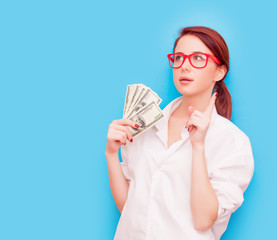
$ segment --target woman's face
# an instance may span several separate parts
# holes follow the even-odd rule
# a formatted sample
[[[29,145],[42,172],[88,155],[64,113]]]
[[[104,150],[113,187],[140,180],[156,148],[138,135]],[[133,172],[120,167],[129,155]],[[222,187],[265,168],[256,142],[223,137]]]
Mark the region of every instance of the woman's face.
[[[183,95],[189,96],[201,94],[209,92],[211,94],[215,83],[223,78],[225,74],[226,70],[225,66],[219,67],[210,57],[208,60],[207,67],[200,69],[194,68],[186,57],[185,61],[181,67],[177,69],[173,69],[173,75],[174,83],[178,91]],[[207,53],[213,55],[213,54],[198,37],[191,35],[186,35],[181,37],[175,49],[175,53],[182,53],[188,55],[194,52],[200,52]],[[192,79],[192,81],[183,81],[184,78]]]

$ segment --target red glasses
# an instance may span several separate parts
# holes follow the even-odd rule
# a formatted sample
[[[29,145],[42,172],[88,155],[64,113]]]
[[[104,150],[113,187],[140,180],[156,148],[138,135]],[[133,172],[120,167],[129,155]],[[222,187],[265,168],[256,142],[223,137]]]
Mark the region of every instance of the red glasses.
[[[212,55],[204,53],[195,53],[188,55],[187,55],[180,53],[171,53],[173,54],[168,54],[167,57],[168,57],[170,66],[175,69],[180,68],[183,64],[185,62],[186,58],[188,58],[190,63],[193,67],[198,69],[203,68],[205,68],[207,65],[209,57],[210,58],[219,65],[221,65],[221,63],[219,60],[219,59]]]

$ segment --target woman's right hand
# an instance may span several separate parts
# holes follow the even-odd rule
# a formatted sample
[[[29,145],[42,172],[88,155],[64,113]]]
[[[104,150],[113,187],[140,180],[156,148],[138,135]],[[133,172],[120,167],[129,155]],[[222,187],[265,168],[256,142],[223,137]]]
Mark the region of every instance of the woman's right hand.
[[[107,137],[107,143],[106,147],[105,154],[108,155],[118,154],[118,149],[119,149],[121,145],[126,144],[126,143],[128,139],[131,143],[132,141],[132,134],[130,130],[127,126],[134,127],[132,128],[137,128],[139,127],[136,122],[132,121],[128,119],[121,119],[117,120],[114,120],[109,126]]]

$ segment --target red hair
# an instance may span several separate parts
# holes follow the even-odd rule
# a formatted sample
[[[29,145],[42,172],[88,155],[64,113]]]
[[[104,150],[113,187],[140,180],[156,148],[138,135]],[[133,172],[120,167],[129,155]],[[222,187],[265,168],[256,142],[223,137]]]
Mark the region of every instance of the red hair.
[[[179,37],[176,40],[174,46],[174,51],[180,38],[188,34],[193,35],[199,38],[211,51],[220,61],[224,65],[226,66],[227,70],[225,76],[221,80],[216,82],[213,91],[219,92],[218,93],[215,104],[217,112],[222,116],[230,120],[232,113],[232,103],[231,96],[227,87],[224,81],[229,70],[229,51],[226,43],[222,36],[217,32],[211,28],[200,26],[194,26],[192,27],[186,27],[181,29]]]

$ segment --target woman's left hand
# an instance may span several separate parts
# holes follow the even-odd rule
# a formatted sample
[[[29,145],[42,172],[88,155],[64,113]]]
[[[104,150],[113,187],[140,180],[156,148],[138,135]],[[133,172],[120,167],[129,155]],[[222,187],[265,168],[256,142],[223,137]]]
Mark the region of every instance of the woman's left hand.
[[[203,113],[197,110],[194,110],[192,106],[189,106],[188,110],[190,115],[189,119],[186,124],[186,128],[188,129],[190,137],[190,140],[193,147],[198,146],[204,146],[205,138],[208,129],[210,124],[211,117],[217,94],[217,92],[215,92],[212,96],[210,100],[209,104],[207,108]]]

